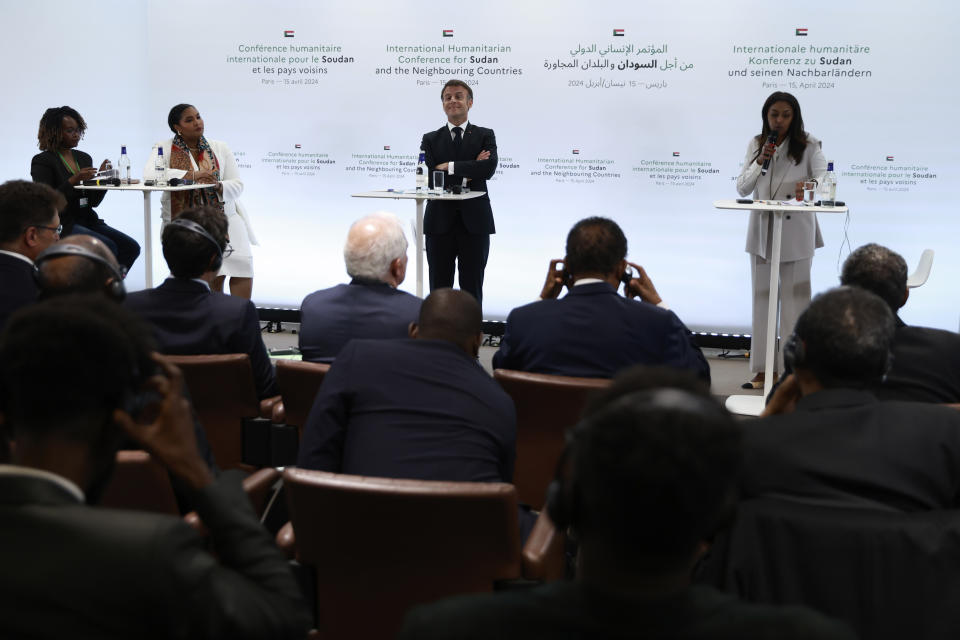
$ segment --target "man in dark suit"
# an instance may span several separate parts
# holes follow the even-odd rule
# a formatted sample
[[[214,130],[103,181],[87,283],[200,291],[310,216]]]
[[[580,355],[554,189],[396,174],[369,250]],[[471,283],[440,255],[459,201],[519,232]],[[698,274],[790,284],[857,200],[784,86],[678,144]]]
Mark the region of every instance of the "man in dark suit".
[[[162,235],[163,254],[173,276],[158,287],[133,293],[128,296],[125,305],[152,324],[161,353],[176,355],[244,353],[249,354],[257,392],[261,399],[277,394],[275,373],[262,339],[256,308],[250,300],[211,291],[210,284],[216,277],[224,256],[229,250],[227,242],[227,221],[223,213],[210,208],[202,207],[185,211],[165,226]]]
[[[863,287],[881,297],[894,313],[897,327],[891,348],[893,358],[891,368],[882,382],[873,391],[882,400],[910,400],[941,403],[960,403],[960,335],[944,330],[906,325],[896,314],[906,303],[910,293],[907,284],[907,266],[903,257],[888,248],[875,244],[867,244],[852,252],[844,263],[841,275],[841,284]]]
[[[346,343],[355,338],[378,339],[406,337],[410,323],[415,322],[419,314],[421,299],[397,288],[404,281],[407,264],[407,243],[401,223],[392,213],[377,213],[360,219],[351,226],[344,249],[346,269],[352,279],[350,283],[314,292],[307,296],[302,302],[299,347],[305,361],[331,363]]]
[[[530,590],[455,597],[411,610],[399,636],[400,640],[467,639],[595,638],[800,639],[852,639],[852,632],[814,612],[797,607],[783,608],[744,603],[708,587],[691,584],[691,569],[708,546],[707,542],[732,512],[742,455],[739,427],[729,414],[709,396],[705,385],[684,372],[644,372],[638,367],[622,376],[588,409],[582,422],[571,432],[568,449],[548,496],[547,511],[558,529],[574,531],[578,541],[577,580],[553,582]]]
[[[418,324],[411,325],[409,340],[352,340],[340,353],[325,378],[305,426],[297,465],[305,468],[358,475],[435,480],[490,482],[512,482],[515,453],[516,419],[512,400],[475,361],[482,339],[480,307],[468,293],[440,288],[423,301]]]
[[[477,198],[455,201],[428,200],[424,217],[424,229],[431,290],[453,286],[455,264],[459,272],[460,289],[471,293],[482,305],[482,287],[490,243],[489,235],[496,232],[488,194]],[[441,92],[442,103],[449,122],[438,130],[424,134],[421,144],[432,184],[433,170],[446,171],[445,185],[463,185],[474,191],[487,191],[486,181],[495,174],[497,163],[496,139],[493,130],[476,126],[468,122],[468,113],[473,103],[473,89],[463,81],[452,79],[445,84]]]
[[[66,203],[62,195],[45,185],[19,180],[12,180],[0,185],[0,329],[4,326],[12,312],[37,300],[38,290],[33,274],[34,270],[33,261],[43,250],[54,243],[59,238],[60,226],[59,211]]]
[[[928,403],[890,401],[881,403],[869,390],[878,384],[888,369],[895,324],[891,309],[881,298],[859,287],[840,287],[818,295],[800,317],[784,349],[784,363],[794,371],[778,388],[760,419],[745,426],[746,461],[742,489],[746,497],[787,496],[823,504],[913,511],[960,508],[960,411]]]
[[[688,330],[676,315],[666,307],[642,267],[626,261],[627,241],[620,227],[610,219],[593,217],[579,221],[568,233],[565,258],[552,260],[540,301],[516,308],[509,314],[500,347],[493,359],[493,367],[557,375],[589,377],[612,377],[617,371],[634,364],[661,365],[690,370],[709,382],[711,372],[702,352],[692,341]],[[629,264],[639,272],[626,286],[627,299],[616,292]],[[562,299],[556,299],[565,285],[570,292]]]
[[[311,622],[290,569],[255,516],[238,477],[232,471],[215,480],[198,454],[192,437],[189,404],[181,397],[181,372],[151,350],[149,331],[134,315],[99,296],[72,296],[43,301],[14,316],[0,340],[0,404],[13,444],[13,465],[0,465],[0,565],[0,636],[42,638],[303,638]],[[182,520],[165,515],[91,508],[109,480],[118,442],[124,435],[137,440],[188,489],[210,537],[203,538]],[[208,540],[217,555],[207,552]]]

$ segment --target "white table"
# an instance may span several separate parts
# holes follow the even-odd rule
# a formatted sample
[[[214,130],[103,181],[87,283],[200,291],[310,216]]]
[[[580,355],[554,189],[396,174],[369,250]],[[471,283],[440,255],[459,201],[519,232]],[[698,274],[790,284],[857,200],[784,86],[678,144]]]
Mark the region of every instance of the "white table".
[[[466,193],[456,194],[449,193],[439,194],[427,192],[380,190],[352,194],[352,197],[365,198],[376,198],[409,199],[416,200],[416,226],[415,230],[416,260],[416,293],[418,297],[423,297],[423,231],[424,201],[429,200],[465,200],[479,197],[485,195],[486,191],[471,191]]]
[[[799,215],[822,213],[843,213],[849,211],[846,206],[827,207],[823,206],[785,205],[778,201],[755,201],[751,204],[739,203],[735,200],[717,200],[712,203],[715,208],[729,210],[754,211],[766,211],[771,213],[773,222],[769,297],[765,354],[766,368],[763,392],[761,396],[751,395],[730,395],[725,404],[731,412],[743,415],[758,415],[762,412],[766,398],[769,394],[773,384],[772,371],[775,365],[774,355],[776,350],[777,330],[777,315],[780,294],[779,289],[780,265],[783,218],[784,214]]]
[[[168,186],[148,186],[140,184],[122,184],[118,186],[107,185],[97,186],[78,185],[74,188],[95,191],[138,191],[143,193],[144,202],[143,206],[144,218],[144,245],[145,282],[146,288],[153,288],[152,271],[153,267],[151,213],[151,192],[158,191],[164,192],[183,191],[214,187],[210,184],[196,183],[188,185]]]

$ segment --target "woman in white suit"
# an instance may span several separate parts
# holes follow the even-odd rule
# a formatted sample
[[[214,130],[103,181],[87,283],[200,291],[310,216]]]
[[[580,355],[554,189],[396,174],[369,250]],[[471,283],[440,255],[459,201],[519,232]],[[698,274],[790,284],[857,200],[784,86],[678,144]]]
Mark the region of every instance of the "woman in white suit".
[[[737,185],[740,196],[751,194],[754,200],[791,200],[802,193],[802,182],[809,179],[820,180],[825,172],[827,164],[820,148],[820,142],[805,132],[799,103],[793,95],[783,92],[775,92],[766,99],[762,109],[762,132],[750,140]],[[811,300],[810,272],[815,249],[824,245],[815,214],[799,210],[784,217],[780,271],[780,289],[781,293],[779,334],[784,341],[792,332],[798,316]],[[772,213],[755,211],[750,214],[746,248],[750,255],[753,298],[753,324],[750,367],[755,376],[744,388],[762,388],[767,367],[765,361],[766,328],[769,291],[770,265],[768,259],[772,250]],[[782,351],[778,350],[777,360],[773,368],[775,373],[783,370]],[[761,176],[762,165],[768,158],[770,162],[766,175]],[[775,131],[776,142],[766,142]]]
[[[251,298],[252,294],[253,273],[251,244],[257,244],[247,214],[239,199],[243,188],[232,152],[225,142],[204,138],[204,123],[195,107],[188,104],[177,104],[168,113],[168,124],[175,137],[160,144],[168,168],[186,171],[184,178],[198,182],[211,184],[210,188],[163,193],[161,201],[164,224],[177,217],[182,210],[197,206],[213,206],[224,212],[228,221],[228,238],[234,253],[224,258],[219,275],[212,285],[213,291],[222,291],[226,277],[230,278],[229,288],[232,295]]]

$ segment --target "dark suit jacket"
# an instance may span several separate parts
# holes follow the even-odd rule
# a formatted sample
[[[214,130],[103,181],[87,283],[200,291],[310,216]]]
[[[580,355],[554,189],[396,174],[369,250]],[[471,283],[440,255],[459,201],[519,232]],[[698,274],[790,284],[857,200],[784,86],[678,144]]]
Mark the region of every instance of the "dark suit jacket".
[[[512,482],[515,455],[516,419],[512,400],[474,360],[449,341],[409,339],[391,340],[354,340],[347,344],[335,360],[320,389],[303,431],[297,466],[312,469],[357,475],[430,480]]]
[[[44,151],[32,157],[31,168],[32,181],[46,184],[61,192],[67,200],[67,206],[60,214],[60,219],[63,226],[63,236],[68,235],[76,223],[89,227],[100,220],[94,209],[103,201],[106,191],[92,191],[78,190],[69,184],[70,173],[56,152]],[[79,168],[92,167],[92,159],[87,153],[73,149]],[[87,198],[88,206],[80,207],[80,198]]]
[[[277,388],[274,370],[263,342],[256,308],[249,300],[210,291],[204,284],[189,279],[169,278],[157,288],[132,293],[126,297],[125,305],[152,325],[161,353],[173,355],[247,353],[250,357],[256,388],[260,398],[277,395]]]
[[[532,590],[519,590],[490,594],[458,596],[415,608],[408,614],[398,640],[488,640],[556,640],[633,638],[707,640],[852,640],[856,637],[848,628],[811,610],[798,607],[776,607],[746,603],[708,587],[692,586],[672,596],[650,597],[628,596],[586,587],[581,581],[551,582]]]
[[[303,638],[311,622],[289,568],[253,512],[237,476],[222,478],[194,496],[197,510],[209,532],[219,561],[206,550],[206,541],[180,519],[151,513],[94,508],[78,503],[76,497],[54,481],[17,473],[18,467],[5,467],[0,475],[0,560],[4,575],[0,583],[0,637],[9,638]]]
[[[35,267],[26,260],[0,253],[0,329],[2,329],[11,315],[20,308],[37,301],[38,289],[33,273]]]
[[[422,299],[394,288],[383,282],[375,282],[362,279],[353,279],[349,285],[340,285],[311,293],[302,301],[299,346],[304,360],[316,362],[331,362],[350,339],[382,339],[407,337],[409,324],[418,320]]]
[[[826,389],[801,398],[794,412],[755,420],[744,424],[745,464],[743,478],[744,497],[793,497],[836,506],[859,506],[912,511],[960,507],[960,411],[931,404],[911,402],[880,402],[870,392],[851,389]]]
[[[498,159],[494,131],[468,123],[463,135],[460,152],[455,153],[452,137],[446,124],[438,130],[424,134],[420,147],[425,153],[426,163],[430,174],[429,179],[432,187],[432,173],[436,165],[454,160],[455,175],[445,175],[445,184],[460,184],[463,178],[469,178],[468,187],[473,191],[487,191],[482,197],[458,201],[446,201],[432,200],[427,202],[424,218],[424,234],[445,234],[452,229],[458,213],[462,218],[465,228],[472,234],[495,234],[495,228],[486,181],[495,174]],[[479,153],[485,149],[491,154],[489,159],[480,161],[475,160]]]
[[[498,351],[493,358],[493,367],[548,374],[587,377],[612,377],[617,371],[635,364],[662,365],[691,370],[705,380],[710,380],[709,366],[699,348],[692,342],[688,330],[673,312],[643,302],[622,297],[607,282],[574,286],[564,298],[538,301],[515,309],[508,315],[505,332]]]
[[[898,325],[891,349],[893,361],[885,381],[873,391],[882,400],[908,400],[938,403],[960,403],[960,335],[949,331],[920,327],[906,326],[898,318]]]
[[[864,640],[955,640],[960,626],[960,582],[955,578],[960,572],[960,512],[953,510],[902,513],[883,509],[811,505],[794,499],[757,498],[739,501],[733,525],[718,534],[698,569],[697,579],[753,602],[770,604],[799,603],[845,622]]]

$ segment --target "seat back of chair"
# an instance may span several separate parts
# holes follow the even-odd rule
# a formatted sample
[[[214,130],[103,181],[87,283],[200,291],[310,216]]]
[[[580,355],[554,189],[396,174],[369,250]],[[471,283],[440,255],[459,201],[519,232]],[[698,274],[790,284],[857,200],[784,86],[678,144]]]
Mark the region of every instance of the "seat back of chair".
[[[146,511],[179,516],[179,510],[167,470],[145,451],[133,450],[117,451],[115,468],[107,486],[99,502],[99,506],[111,508]]]
[[[610,379],[569,377],[498,369],[493,372],[495,378],[514,401],[517,414],[517,455],[514,474],[514,480],[520,500],[536,508],[544,505],[547,488],[554,476],[557,463],[564,449],[566,431],[578,422],[589,397],[595,391],[609,385]]]
[[[242,456],[242,428],[243,418],[258,418],[260,409],[248,354],[218,354],[214,355],[175,355],[166,357],[181,369],[196,413],[205,430],[217,464],[221,469],[240,468]]]
[[[719,536],[702,568],[703,581],[737,594],[744,600],[774,604],[802,604],[849,623],[861,638],[884,639],[921,638],[956,638],[960,627],[960,580],[960,510],[909,513],[807,505],[776,499],[752,499],[740,504],[733,528]]]
[[[284,423],[297,427],[301,435],[305,423],[324,377],[330,368],[329,364],[316,363],[290,360],[277,360],[276,373],[285,414]]]
[[[516,492],[512,485],[496,483],[439,482],[361,477],[289,468],[283,474],[296,541],[297,560],[316,569],[318,626],[324,638],[394,638],[407,610],[414,605],[461,593],[491,591],[495,580],[519,578],[521,565]]]

